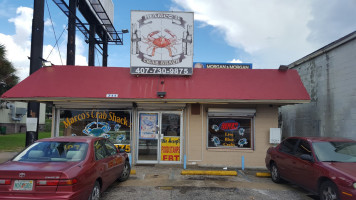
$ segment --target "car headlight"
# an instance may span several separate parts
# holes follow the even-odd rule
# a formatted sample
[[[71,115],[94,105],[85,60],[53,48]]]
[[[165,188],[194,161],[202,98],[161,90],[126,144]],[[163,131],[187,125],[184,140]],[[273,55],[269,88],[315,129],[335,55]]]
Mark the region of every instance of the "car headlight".
[[[356,190],[356,181],[354,184],[353,182],[353,186]]]

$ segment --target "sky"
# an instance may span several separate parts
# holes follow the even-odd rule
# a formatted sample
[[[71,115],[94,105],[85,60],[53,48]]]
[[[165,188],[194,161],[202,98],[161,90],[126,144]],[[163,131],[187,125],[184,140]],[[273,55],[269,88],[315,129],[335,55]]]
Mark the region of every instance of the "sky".
[[[114,4],[114,20],[113,24],[116,30],[130,29],[130,18],[131,10],[194,12],[194,62],[202,62],[225,63],[233,62],[252,63],[253,69],[275,69],[282,65],[287,65],[324,46],[356,30],[356,0],[331,0],[327,1],[323,0],[178,0],[132,0],[128,1],[112,0]],[[0,0],[0,43],[5,45],[7,52],[6,56],[13,64],[17,70],[17,74],[22,80],[29,75],[29,61],[31,41],[31,32],[33,13],[33,0]],[[67,29],[67,18],[52,0],[45,0],[44,41],[43,58],[57,65],[66,64]],[[117,67],[130,67],[130,34],[123,34],[124,45],[109,45],[108,54],[108,66]],[[76,38],[76,65],[88,65],[88,46],[81,32],[77,31]],[[96,67],[102,65],[101,55],[96,51],[95,62]],[[58,39],[57,46],[55,37]]]

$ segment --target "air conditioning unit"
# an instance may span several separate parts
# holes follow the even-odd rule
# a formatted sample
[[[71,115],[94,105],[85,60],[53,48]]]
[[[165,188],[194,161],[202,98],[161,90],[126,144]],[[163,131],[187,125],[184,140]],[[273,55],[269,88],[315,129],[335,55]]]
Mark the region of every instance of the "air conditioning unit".
[[[270,128],[270,144],[279,144],[281,141],[281,129],[279,128]]]

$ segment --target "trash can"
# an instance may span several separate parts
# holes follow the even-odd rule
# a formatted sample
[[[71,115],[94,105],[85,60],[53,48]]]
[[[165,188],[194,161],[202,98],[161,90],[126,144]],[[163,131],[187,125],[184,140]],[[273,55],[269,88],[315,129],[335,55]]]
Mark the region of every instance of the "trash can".
[[[5,135],[6,133],[6,126],[0,126],[0,134]]]

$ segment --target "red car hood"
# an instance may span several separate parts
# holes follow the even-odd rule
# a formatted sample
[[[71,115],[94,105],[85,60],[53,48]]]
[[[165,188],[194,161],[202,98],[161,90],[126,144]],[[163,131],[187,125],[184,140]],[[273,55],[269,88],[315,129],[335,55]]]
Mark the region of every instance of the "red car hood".
[[[339,162],[326,162],[325,165],[329,168],[333,169],[333,170],[348,176],[356,181],[356,164],[355,162],[351,163]]]
[[[26,178],[42,178],[51,176],[60,178],[59,177],[65,174],[68,174],[65,172],[72,172],[77,171],[76,168],[81,168],[80,162],[27,162],[9,161],[0,165],[0,177],[5,178],[9,178],[18,177],[20,172],[21,173],[27,173]]]

